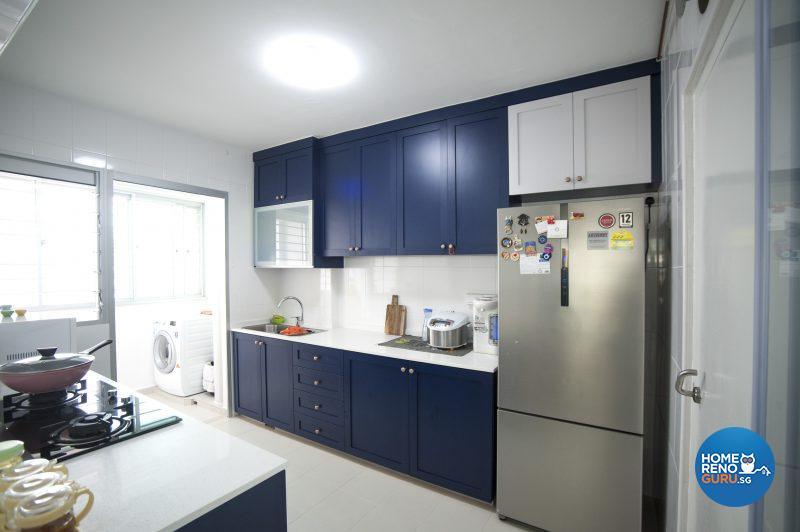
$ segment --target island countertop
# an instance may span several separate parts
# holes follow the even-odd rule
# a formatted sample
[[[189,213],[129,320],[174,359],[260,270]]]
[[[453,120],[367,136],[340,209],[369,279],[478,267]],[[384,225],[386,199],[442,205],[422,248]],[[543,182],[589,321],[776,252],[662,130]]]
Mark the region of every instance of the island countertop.
[[[284,470],[288,461],[280,457],[208,425],[161,406],[182,418],[181,422],[65,461],[70,478],[87,487],[95,494],[94,507],[80,525],[81,531],[172,530],[181,527]],[[78,509],[84,501],[78,501]]]
[[[341,328],[337,328],[300,336],[288,336],[243,328],[252,323],[243,323],[231,329],[234,332],[279,339],[294,342],[398,359],[492,373],[498,369],[498,356],[471,351],[463,356],[455,356],[444,353],[431,353],[393,347],[382,346],[378,344],[397,338],[397,335],[388,335],[380,332]]]

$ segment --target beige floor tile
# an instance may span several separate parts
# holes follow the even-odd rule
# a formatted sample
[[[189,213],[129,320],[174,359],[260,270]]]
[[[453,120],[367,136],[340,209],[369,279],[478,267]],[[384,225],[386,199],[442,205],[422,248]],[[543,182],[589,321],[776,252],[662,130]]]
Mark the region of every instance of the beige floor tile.
[[[292,507],[294,515],[299,517],[306,513],[323,500],[337,491],[338,487],[330,482],[322,480],[314,480],[304,477],[287,486],[287,507]]]
[[[234,436],[239,436],[249,431],[256,430],[261,430],[260,428],[237,417],[227,418],[229,417],[221,417],[223,418],[213,420],[206,423],[209,425],[226,432]]]
[[[527,525],[511,520],[512,519],[500,520],[496,515],[490,518],[485,524],[483,531],[486,532],[503,532],[526,531],[540,530]]]
[[[301,444],[292,438],[282,435],[279,431],[265,427],[252,430],[242,433],[238,437],[263,449],[264,449],[284,458],[294,451]]]
[[[322,531],[329,532],[343,532],[349,530],[354,526],[373,508],[374,504],[345,490],[338,490],[312,508],[293,523],[292,530]]]
[[[342,487],[349,481],[354,478],[365,470],[364,466],[352,460],[331,454],[318,464],[303,477],[318,480],[324,480],[333,483],[338,487]]]
[[[342,489],[347,490],[356,495],[377,504],[383,503],[390,499],[395,492],[401,489],[404,481],[388,473],[370,468],[364,468],[366,469],[345,484]]]
[[[495,514],[491,507],[463,501],[454,497],[448,497],[439,501],[425,519],[420,522],[416,529],[425,532],[439,532],[443,530],[457,530],[461,532],[482,532],[489,519],[496,519]]]

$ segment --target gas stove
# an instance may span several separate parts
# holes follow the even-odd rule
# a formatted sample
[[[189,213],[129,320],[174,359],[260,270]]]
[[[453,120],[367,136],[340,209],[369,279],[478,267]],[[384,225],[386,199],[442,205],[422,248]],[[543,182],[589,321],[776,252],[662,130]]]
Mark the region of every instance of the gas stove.
[[[90,372],[85,379],[62,391],[39,394],[15,393],[3,396],[3,426],[1,440],[17,439],[24,441],[27,457],[38,457],[62,461],[180,422],[181,418],[163,409],[158,403],[122,390],[114,383],[105,380]]]

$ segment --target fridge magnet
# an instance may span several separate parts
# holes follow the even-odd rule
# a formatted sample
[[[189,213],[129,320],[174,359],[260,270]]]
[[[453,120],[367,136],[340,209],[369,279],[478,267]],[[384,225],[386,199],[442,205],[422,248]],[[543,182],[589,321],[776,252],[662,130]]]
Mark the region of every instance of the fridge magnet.
[[[521,228],[519,233],[527,234],[527,227],[529,224],[530,217],[526,214],[522,213],[517,218],[517,223]]]
[[[524,252],[525,256],[532,256],[537,253],[536,252],[536,243],[532,241],[526,241],[524,244]]]
[[[501,256],[502,259],[507,261],[510,257],[510,252],[506,250],[507,251],[502,251]]]
[[[553,246],[552,243],[548,242],[545,246],[543,250],[543,252],[552,255],[553,250]]]
[[[537,216],[535,219],[535,227],[538,233],[541,234],[546,233],[549,225],[555,222],[555,218],[552,216]]]
[[[633,227],[633,212],[627,211],[629,212],[620,212],[618,215],[619,227],[624,228],[629,228]]]
[[[512,239],[509,237],[505,237],[501,239],[500,243],[501,247],[506,248],[510,248],[512,245]]]
[[[550,263],[547,261],[542,261],[537,253],[531,256],[522,256],[519,261],[520,267],[520,274],[523,275],[550,274]]]
[[[609,250],[609,231],[587,231],[587,250]]]
[[[522,241],[520,237],[515,235],[513,238],[512,243],[513,247],[515,251],[522,251],[523,249],[523,245]]]
[[[568,238],[568,220],[554,220],[552,224],[548,224],[547,236],[551,239],[558,238]]]
[[[569,220],[571,221],[575,221],[582,220],[585,216],[583,212],[572,211],[570,214]]]
[[[627,249],[634,249],[634,238],[632,233],[626,229],[621,229],[612,232],[610,239],[610,248],[614,250]]]
[[[545,244],[547,241],[547,237],[545,234],[541,234],[537,239],[540,244]]]
[[[511,260],[514,261],[519,261],[520,257],[520,255],[517,251],[511,253]]]
[[[504,222],[504,233],[507,234],[511,234],[513,229],[513,218],[510,216],[506,216]]]
[[[598,219],[598,223],[602,228],[607,229],[611,228],[615,225],[616,221],[615,217],[611,213],[606,213],[601,215]]]
[[[548,262],[550,261],[552,254],[550,253],[545,252],[540,255],[540,260]]]

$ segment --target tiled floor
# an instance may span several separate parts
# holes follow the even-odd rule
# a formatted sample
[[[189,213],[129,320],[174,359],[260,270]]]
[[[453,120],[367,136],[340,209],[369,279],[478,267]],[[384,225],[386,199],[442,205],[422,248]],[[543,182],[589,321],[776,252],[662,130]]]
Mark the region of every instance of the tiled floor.
[[[289,531],[376,531],[385,532],[418,530],[443,532],[497,531],[529,530],[521,525],[498,519],[492,507],[362,461],[279,430],[274,430],[242,417],[227,418],[224,412],[205,402],[193,405],[157,390],[152,390],[145,393],[188,415],[287,459],[287,496]]]

